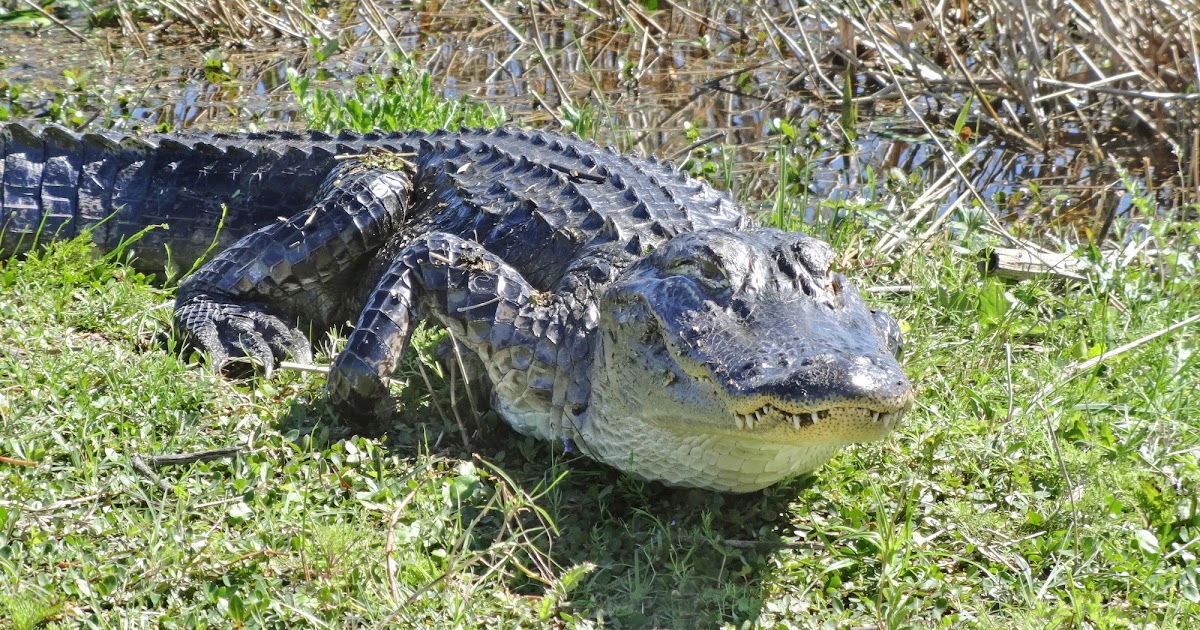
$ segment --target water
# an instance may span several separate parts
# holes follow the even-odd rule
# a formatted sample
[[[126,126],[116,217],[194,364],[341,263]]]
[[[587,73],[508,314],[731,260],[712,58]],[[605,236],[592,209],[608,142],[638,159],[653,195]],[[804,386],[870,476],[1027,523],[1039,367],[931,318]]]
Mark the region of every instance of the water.
[[[51,106],[79,112],[75,122],[123,116],[142,129],[277,128],[301,125],[284,73],[288,66],[327,78],[324,85],[339,86],[366,72],[385,71],[396,45],[440,83],[448,97],[465,95],[503,107],[521,124],[558,129],[570,118],[568,111],[592,112],[598,140],[621,148],[676,159],[703,156],[684,129],[689,126],[729,151],[734,193],[746,200],[764,199],[776,188],[779,152],[775,120],[789,121],[804,133],[813,122],[810,146],[794,150],[789,162],[812,167],[809,210],[821,199],[855,199],[872,193],[863,187],[865,170],[930,182],[945,171],[947,159],[896,98],[869,99],[881,87],[857,76],[855,96],[861,97],[853,142],[844,142],[840,128],[841,98],[770,32],[752,4],[663,1],[655,13],[615,3],[590,11],[569,3],[496,4],[525,43],[473,0],[421,3],[380,3],[383,21],[364,15],[362,3],[335,4],[321,17],[320,28],[339,35],[340,52],[318,63],[304,42],[291,36],[255,37],[236,47],[207,44],[181,23],[156,31],[139,43],[111,29],[88,29],[81,20],[72,21],[90,40],[82,43],[59,27],[0,30],[0,81],[24,86],[23,102],[38,116]],[[1045,152],[1032,152],[980,127],[957,153],[984,144],[962,170],[990,207],[1005,221],[1095,227],[1106,210],[1129,211],[1129,200],[1115,184],[1117,166],[1152,190],[1162,214],[1170,216],[1196,197],[1195,186],[1180,185],[1175,159],[1163,144],[1106,128],[1094,149],[1082,134],[1065,134]],[[810,19],[795,20],[788,4],[758,4],[785,32],[833,51],[838,26]],[[939,134],[952,127],[958,111],[940,111],[932,100],[917,100],[918,111]],[[939,202],[944,209],[968,191],[960,182]],[[823,73],[839,77],[835,58]],[[544,55],[534,43],[540,33]],[[384,23],[391,34],[379,38]]]

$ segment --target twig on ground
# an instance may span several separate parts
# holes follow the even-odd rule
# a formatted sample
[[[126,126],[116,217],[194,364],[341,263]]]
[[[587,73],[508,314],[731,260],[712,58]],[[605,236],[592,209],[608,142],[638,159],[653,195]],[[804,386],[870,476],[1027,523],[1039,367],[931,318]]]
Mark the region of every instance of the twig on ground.
[[[1038,277],[1051,276],[1077,282],[1087,280],[1082,273],[1082,263],[1076,257],[1069,254],[1058,254],[1036,253],[1022,249],[997,247],[986,249],[979,253],[978,269],[985,274],[1012,280],[1024,280]]]
[[[863,291],[870,294],[896,294],[911,293],[918,289],[924,287],[918,287],[914,285],[887,285],[883,286],[864,287]]]
[[[1031,403],[1039,400],[1064,383],[1078,375],[1085,372],[1110,359],[1200,320],[1199,312],[1160,330],[1108,351],[1090,359],[1073,364],[1064,369],[1061,377],[1052,382],[1048,383],[1032,397]]]
[[[327,365],[318,365],[308,364],[286,361],[280,361],[278,368],[282,370],[291,370],[305,372],[327,375],[331,368]]]
[[[0,463],[18,466],[29,467],[37,467],[38,463],[33,461],[8,457],[4,456],[0,456]]]
[[[145,462],[140,455],[132,455],[131,462],[134,470],[152,482],[161,490],[168,493],[172,492],[172,486],[156,474]]]
[[[148,464],[155,469],[170,466],[175,466],[235,457],[243,452],[241,447],[228,447],[193,453],[169,454],[150,457]]]
[[[289,361],[281,361],[277,368],[281,370],[289,370],[302,372],[319,374],[327,376],[331,369],[331,365],[321,365],[301,363]],[[396,379],[386,377],[381,380],[386,385],[390,385],[396,382]]]

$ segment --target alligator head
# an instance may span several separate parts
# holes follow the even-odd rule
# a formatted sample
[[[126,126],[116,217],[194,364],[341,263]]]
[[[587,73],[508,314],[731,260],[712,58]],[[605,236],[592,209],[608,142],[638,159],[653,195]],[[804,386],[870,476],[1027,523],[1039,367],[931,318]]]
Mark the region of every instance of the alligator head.
[[[598,458],[648,478],[733,491],[751,491],[823,464],[838,446],[880,439],[890,432],[913,402],[913,389],[895,360],[902,344],[897,324],[889,315],[868,308],[846,279],[829,271],[833,255],[828,245],[815,238],[769,229],[741,231],[707,230],[678,235],[627,269],[600,299],[600,348],[594,363],[590,408],[579,434],[582,445]]]

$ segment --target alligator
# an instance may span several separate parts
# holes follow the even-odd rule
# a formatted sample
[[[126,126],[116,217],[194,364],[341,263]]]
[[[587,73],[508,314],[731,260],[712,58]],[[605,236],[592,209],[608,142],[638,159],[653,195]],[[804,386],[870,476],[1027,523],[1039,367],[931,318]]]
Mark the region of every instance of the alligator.
[[[314,132],[125,135],[10,123],[0,126],[0,180],[3,184],[1,253],[10,257],[43,241],[88,234],[100,249],[134,248],[133,265],[145,270],[189,272],[176,286],[175,332],[216,366],[248,360],[268,372],[280,360],[312,361],[308,335],[353,323],[345,348],[337,354],[325,384],[330,402],[351,429],[370,434],[384,426],[388,380],[419,321],[441,326],[490,387],[492,407],[517,431],[561,444],[634,475],[675,485],[739,492],[752,491],[821,466],[841,446],[886,437],[913,403],[913,390],[897,361],[903,342],[895,319],[867,306],[848,279],[831,271],[834,255],[825,241],[757,225],[730,196],[662,161],[632,156],[556,133],[508,129],[330,135]]]

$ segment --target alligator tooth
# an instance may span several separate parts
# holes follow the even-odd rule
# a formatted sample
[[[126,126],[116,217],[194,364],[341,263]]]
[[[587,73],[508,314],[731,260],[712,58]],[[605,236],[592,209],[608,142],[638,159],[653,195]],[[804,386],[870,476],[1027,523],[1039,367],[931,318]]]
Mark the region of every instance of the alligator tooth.
[[[881,413],[879,412],[873,412],[872,417],[874,422],[878,423],[879,422],[881,417]]]
[[[742,415],[735,413],[735,422],[739,430],[743,430],[746,428],[744,419]]]
[[[751,431],[754,427],[754,423],[757,412],[754,417],[750,414],[746,414],[745,419],[745,424],[747,429]]]
[[[819,422],[819,417],[817,412],[811,412],[810,414],[813,424],[818,424]]]
[[[801,427],[801,420],[799,414],[791,414],[792,425],[795,430],[799,430]]]

